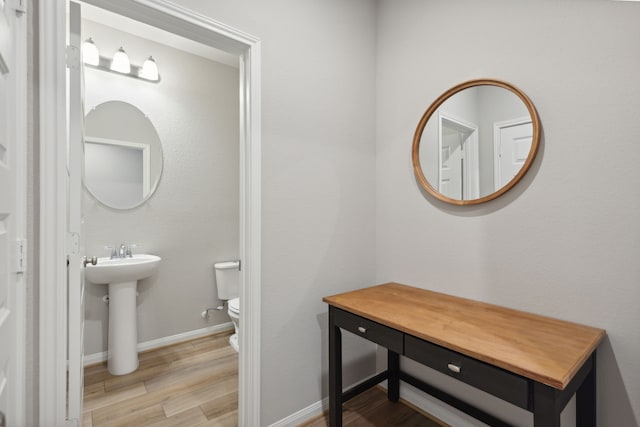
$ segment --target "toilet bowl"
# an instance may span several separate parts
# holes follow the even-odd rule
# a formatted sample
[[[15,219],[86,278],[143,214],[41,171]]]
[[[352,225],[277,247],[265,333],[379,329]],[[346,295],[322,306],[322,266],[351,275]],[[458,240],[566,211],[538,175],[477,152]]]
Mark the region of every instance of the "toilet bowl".
[[[235,298],[228,301],[228,314],[234,325],[235,333],[229,338],[229,342],[236,352],[240,351],[239,350],[239,343],[238,339],[239,323],[240,310],[239,309],[239,298]]]
[[[239,351],[239,337],[238,339],[240,311],[239,296],[240,261],[230,261],[228,262],[214,263],[216,282],[216,286],[219,299],[227,302],[227,312],[234,325],[235,332],[228,341],[235,351]]]

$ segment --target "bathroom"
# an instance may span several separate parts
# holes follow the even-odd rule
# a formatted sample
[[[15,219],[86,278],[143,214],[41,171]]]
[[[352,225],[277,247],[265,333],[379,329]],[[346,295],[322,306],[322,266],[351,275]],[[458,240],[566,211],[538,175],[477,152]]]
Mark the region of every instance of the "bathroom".
[[[83,200],[86,253],[99,257],[107,257],[122,244],[131,247],[134,255],[140,253],[158,255],[161,259],[157,272],[137,283],[137,314],[138,350],[148,350],[232,329],[226,305],[223,310],[216,309],[224,303],[217,297],[214,264],[239,259],[239,74],[237,57],[83,3],[82,39],[91,38],[102,56],[110,57],[122,46],[133,65],[140,66],[150,55],[156,61],[161,80],[156,83],[86,66],[84,70],[86,127],[85,145],[94,139],[115,139],[122,126],[117,109],[136,108],[141,111],[139,120],[148,120],[157,133],[151,151],[151,163],[158,162],[160,167],[151,167],[147,194],[134,201],[122,200],[105,190],[104,180],[122,181],[127,178],[116,176],[124,170],[121,164],[104,165],[104,156],[97,159],[89,156],[91,146],[86,147],[87,156],[85,165],[87,180]],[[109,304],[106,300],[107,286],[86,281],[85,288],[84,352],[86,365],[106,360],[109,332]],[[92,169],[107,169],[103,176],[93,176]],[[104,110],[110,103],[116,110]]]

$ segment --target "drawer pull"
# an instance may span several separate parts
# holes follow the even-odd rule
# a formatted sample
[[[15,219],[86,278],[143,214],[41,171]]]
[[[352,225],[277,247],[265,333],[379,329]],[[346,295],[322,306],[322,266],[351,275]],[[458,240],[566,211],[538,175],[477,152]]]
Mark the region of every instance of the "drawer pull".
[[[358,327],[358,331],[362,333],[366,333],[367,331],[368,330],[364,327],[360,326]]]
[[[460,373],[461,371],[461,367],[450,363],[450,364],[447,365],[449,370],[456,373]]]

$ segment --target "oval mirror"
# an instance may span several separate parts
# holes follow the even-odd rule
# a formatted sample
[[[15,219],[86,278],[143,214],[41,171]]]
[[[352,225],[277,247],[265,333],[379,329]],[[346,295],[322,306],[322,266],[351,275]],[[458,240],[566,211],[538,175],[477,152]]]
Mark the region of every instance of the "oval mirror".
[[[85,158],[84,185],[93,197],[106,206],[116,209],[129,209],[137,207],[150,198],[156,189],[162,173],[163,161],[161,142],[155,127],[144,113],[136,107],[123,101],[107,101],[93,108],[85,117],[85,136],[84,140]]]
[[[424,189],[439,200],[456,205],[478,204],[497,198],[513,187],[524,175],[530,167],[538,150],[540,135],[539,119],[532,103],[524,93],[510,84],[498,80],[482,79],[469,81],[451,88],[434,101],[421,118],[415,133],[412,149],[413,166],[416,177]]]

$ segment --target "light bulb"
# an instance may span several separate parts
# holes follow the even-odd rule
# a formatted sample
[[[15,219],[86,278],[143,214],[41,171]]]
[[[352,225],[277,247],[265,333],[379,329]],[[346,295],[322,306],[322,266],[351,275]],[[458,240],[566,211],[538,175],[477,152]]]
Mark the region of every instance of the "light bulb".
[[[131,70],[129,59],[127,55],[122,47],[120,47],[113,57],[110,68],[112,70],[120,73],[129,74]]]
[[[90,65],[95,66],[99,66],[99,53],[97,47],[93,41],[91,37],[83,43],[82,52],[83,62]]]
[[[159,81],[159,74],[156,62],[151,55],[144,63],[140,71],[139,76],[142,78],[153,81]]]

